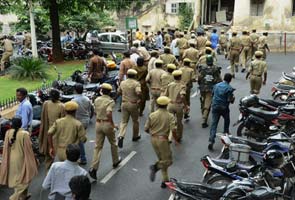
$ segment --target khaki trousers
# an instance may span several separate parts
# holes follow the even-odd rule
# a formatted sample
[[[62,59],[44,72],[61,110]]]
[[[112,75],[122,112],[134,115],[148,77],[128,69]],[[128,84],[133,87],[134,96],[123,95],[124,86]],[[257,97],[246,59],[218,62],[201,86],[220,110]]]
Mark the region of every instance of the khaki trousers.
[[[133,123],[133,138],[135,138],[139,136],[139,115],[138,104],[126,102],[122,102],[121,109],[122,117],[120,125],[120,131],[119,136],[124,138],[126,134],[127,127],[129,120],[130,116],[131,116]]]
[[[27,197],[29,184],[20,184],[15,187],[14,188],[14,192],[9,198],[9,200],[25,200],[26,198]]]
[[[201,103],[201,107],[203,123],[207,123],[208,118],[210,111],[212,99],[212,92],[201,92],[201,98],[200,96]]]
[[[168,139],[162,139],[156,136],[152,136],[151,138],[151,142],[154,150],[158,158],[158,160],[156,164],[158,169],[161,169],[162,175],[162,179],[163,181],[167,181],[169,180],[168,171],[168,167],[172,165],[173,161],[172,160],[172,154],[169,143]]]
[[[101,155],[104,143],[105,137],[107,137],[111,147],[112,160],[113,164],[117,163],[119,161],[118,150],[116,143],[115,131],[109,122],[96,122],[96,144],[94,150],[93,157],[91,165],[91,168],[97,170],[99,166]]]
[[[257,76],[251,75],[250,80],[250,90],[252,91],[249,91],[253,94],[259,94],[260,92],[260,91],[262,84],[262,78],[261,76]]]
[[[13,52],[11,51],[5,51],[2,56],[1,61],[1,70],[2,72],[5,68],[5,62],[9,62],[9,58],[13,55]]]
[[[246,67],[247,62],[248,62],[251,57],[250,47],[244,47],[241,53],[241,60],[243,69],[247,68]]]
[[[151,110],[150,108],[151,113],[155,111],[156,109],[156,104],[157,106],[156,101],[159,96],[160,98],[161,92],[160,88],[158,89],[151,89],[151,97],[152,95],[151,104]]]
[[[231,74],[234,75],[235,73],[235,65],[239,65],[239,51],[237,50],[231,50],[230,53],[230,60],[231,70]]]
[[[183,110],[183,104],[173,104],[169,103],[167,108],[168,112],[172,113],[175,116],[177,124],[177,139],[182,139],[183,133],[183,125],[182,121],[184,113]]]

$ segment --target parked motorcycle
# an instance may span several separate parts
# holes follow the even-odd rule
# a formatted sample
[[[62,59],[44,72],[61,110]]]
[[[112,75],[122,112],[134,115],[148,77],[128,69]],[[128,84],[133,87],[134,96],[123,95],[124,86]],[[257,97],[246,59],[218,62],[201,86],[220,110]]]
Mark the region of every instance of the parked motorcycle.
[[[267,139],[271,133],[277,132],[278,130],[283,131],[287,134],[290,135],[295,132],[295,115],[290,114],[283,111],[288,110],[285,106],[284,108],[279,107],[275,111],[271,111],[265,110],[259,107],[254,107],[258,104],[259,100],[256,95],[252,95],[242,98],[240,101],[239,109],[240,111],[240,115],[238,121],[233,125],[235,126],[239,124],[237,131],[237,136],[244,136],[256,139],[260,141]],[[289,108],[289,112],[294,112],[295,108],[294,106]]]

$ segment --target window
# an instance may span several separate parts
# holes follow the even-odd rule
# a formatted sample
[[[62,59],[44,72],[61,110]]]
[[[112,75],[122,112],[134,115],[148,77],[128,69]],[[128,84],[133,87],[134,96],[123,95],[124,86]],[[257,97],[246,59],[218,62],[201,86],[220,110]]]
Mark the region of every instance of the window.
[[[265,0],[251,0],[250,3],[251,3],[250,6],[250,11],[251,16],[261,16],[263,15],[264,5]]]
[[[120,36],[116,35],[111,35],[111,42],[116,43],[123,43],[124,42],[122,38]]]
[[[171,6],[171,13],[176,14],[178,13],[179,4],[177,3],[172,3]]]
[[[104,42],[110,42],[110,36],[107,34],[99,36],[99,41]]]

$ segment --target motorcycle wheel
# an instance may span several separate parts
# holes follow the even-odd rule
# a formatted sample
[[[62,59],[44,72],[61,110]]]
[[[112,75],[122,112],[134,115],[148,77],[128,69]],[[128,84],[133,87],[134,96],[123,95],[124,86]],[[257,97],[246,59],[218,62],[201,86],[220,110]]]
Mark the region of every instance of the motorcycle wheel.
[[[229,178],[225,177],[221,175],[215,175],[208,179],[207,184],[217,187],[222,187],[220,186],[228,185],[232,183],[232,180]]]
[[[274,96],[274,100],[278,102],[286,102],[288,99],[288,93],[280,93]]]
[[[178,194],[172,194],[172,199],[171,197],[168,199],[177,200],[191,200],[189,198],[181,196]]]

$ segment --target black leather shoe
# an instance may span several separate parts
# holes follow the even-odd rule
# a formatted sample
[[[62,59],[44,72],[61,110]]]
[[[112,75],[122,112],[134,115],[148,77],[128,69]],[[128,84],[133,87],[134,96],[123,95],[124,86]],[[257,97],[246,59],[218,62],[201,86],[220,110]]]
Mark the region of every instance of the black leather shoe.
[[[155,165],[151,165],[150,168],[150,179],[153,183],[155,180],[156,174],[158,170],[157,166]]]
[[[211,143],[208,145],[208,148],[211,152],[213,149],[213,143]]]
[[[208,124],[206,123],[202,123],[202,128],[207,128],[208,126]]]
[[[187,120],[190,118],[189,114],[187,113],[184,114],[184,119]]]
[[[117,168],[119,164],[120,164],[122,160],[120,156],[118,161],[119,162],[117,162],[113,164],[113,168]]]
[[[247,70],[244,68],[240,71],[243,73]]]
[[[81,165],[86,165],[87,163],[87,161],[80,161],[82,160],[78,161],[78,164]]]
[[[123,148],[123,142],[124,138],[123,137],[119,137],[118,140],[118,146],[119,148]]]
[[[97,172],[98,171],[92,168],[89,170],[89,174],[92,179],[97,180],[97,175],[96,174]]]
[[[161,184],[161,188],[165,189],[167,187],[165,182],[162,182]]]
[[[136,136],[138,137],[132,138],[132,141],[135,142],[141,139],[141,136]]]

